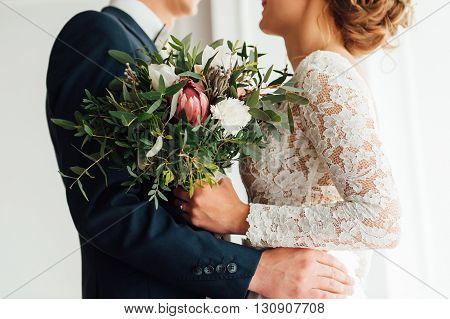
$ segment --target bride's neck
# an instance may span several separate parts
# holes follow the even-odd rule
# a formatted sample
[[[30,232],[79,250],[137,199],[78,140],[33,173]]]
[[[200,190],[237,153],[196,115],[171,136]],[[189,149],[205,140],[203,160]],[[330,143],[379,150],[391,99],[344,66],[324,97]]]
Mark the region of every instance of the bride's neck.
[[[334,27],[334,23],[330,17],[321,9],[320,11],[316,10],[311,10],[314,12],[302,17],[300,25],[283,35],[288,56],[292,66],[295,70],[303,59],[311,53],[318,50],[322,50],[333,51],[347,55],[348,53],[343,44],[342,38],[339,31]]]

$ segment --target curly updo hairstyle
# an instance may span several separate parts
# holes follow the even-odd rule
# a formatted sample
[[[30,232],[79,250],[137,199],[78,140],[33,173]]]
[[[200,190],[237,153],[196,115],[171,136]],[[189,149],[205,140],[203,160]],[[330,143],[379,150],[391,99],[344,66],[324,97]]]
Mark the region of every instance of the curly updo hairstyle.
[[[368,53],[381,46],[385,47],[389,47],[387,42],[389,38],[395,35],[399,26],[406,27],[410,25],[412,14],[412,7],[411,0],[328,0],[328,7],[338,29],[341,33],[343,37],[345,47],[353,54],[363,54]]]

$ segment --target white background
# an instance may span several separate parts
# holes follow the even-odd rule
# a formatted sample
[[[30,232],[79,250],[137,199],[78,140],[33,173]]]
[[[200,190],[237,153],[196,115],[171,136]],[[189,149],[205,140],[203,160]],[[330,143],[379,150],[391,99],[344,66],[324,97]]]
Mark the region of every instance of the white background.
[[[6,295],[79,247],[78,240],[66,203],[63,186],[59,176],[45,118],[45,77],[49,53],[55,37],[69,17],[83,10],[100,8],[108,1],[88,0],[0,0],[12,7],[45,31],[0,4],[0,96],[1,106],[0,141],[0,296]],[[392,53],[380,51],[362,63],[367,73],[377,104],[381,131],[402,198],[403,208],[403,235],[400,247],[384,254],[427,283],[446,295],[450,295],[450,278],[448,271],[450,264],[450,206],[449,202],[450,158],[449,92],[450,52],[448,38],[450,5],[399,38],[400,48]],[[271,53],[266,63],[282,66],[288,62],[281,40],[263,35],[257,28],[261,10],[259,0],[203,0],[199,17],[181,20],[173,32],[180,35],[191,32],[205,43],[217,38],[244,39],[258,45],[259,51]],[[79,298],[81,294],[80,255],[75,253],[15,293],[10,298]],[[440,296],[377,254],[367,282],[367,290],[370,297],[383,298],[439,298]],[[416,22],[420,20],[448,1],[438,0],[422,0],[417,3]],[[243,186],[236,184],[241,193]]]

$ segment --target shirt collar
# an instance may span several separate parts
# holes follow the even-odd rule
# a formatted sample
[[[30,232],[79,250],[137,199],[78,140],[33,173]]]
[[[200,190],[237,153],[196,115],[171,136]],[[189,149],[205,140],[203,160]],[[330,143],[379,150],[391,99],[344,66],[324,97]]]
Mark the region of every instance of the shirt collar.
[[[166,33],[162,30],[166,29],[163,23],[159,18],[152,10],[139,0],[110,0],[110,6],[114,7],[123,11],[129,15],[142,29],[148,36],[152,40],[155,42],[163,42],[166,40],[160,40],[160,35]]]

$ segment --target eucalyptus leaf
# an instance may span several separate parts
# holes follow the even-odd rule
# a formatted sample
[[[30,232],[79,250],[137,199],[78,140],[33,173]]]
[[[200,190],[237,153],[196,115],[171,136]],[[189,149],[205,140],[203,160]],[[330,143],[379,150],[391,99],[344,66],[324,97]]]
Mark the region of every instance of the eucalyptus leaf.
[[[116,111],[109,111],[109,114],[115,118],[119,119],[121,121],[122,125],[128,127],[137,117],[133,114],[128,112]]]
[[[271,121],[271,117],[263,111],[259,109],[255,108],[250,108],[249,112],[252,116],[254,118],[257,120],[258,120],[265,121],[263,122]]]
[[[173,118],[173,117],[176,113],[178,104],[178,100],[181,93],[182,92],[178,92],[172,97],[171,106],[169,117],[169,120]]]
[[[129,63],[130,64],[134,64],[134,59],[127,53],[122,51],[116,50],[109,50],[108,53],[110,56],[119,62],[123,64]]]
[[[251,94],[247,99],[246,104],[251,108],[253,108],[257,106],[259,102],[260,94],[259,90],[255,90],[255,91],[251,93]]]
[[[272,110],[265,110],[264,112],[268,115],[273,122],[281,122],[281,116],[279,114]]]
[[[150,151],[148,153],[147,151],[146,157],[149,158],[153,157],[159,153],[163,146],[163,138],[160,136],[159,136],[156,141],[154,145]]]
[[[89,201],[89,199],[87,195],[84,190],[83,186],[80,180],[78,178],[77,183],[79,188],[82,194],[87,201]]]
[[[58,119],[52,118],[51,121],[52,122],[56,125],[57,125],[67,130],[75,130],[76,128],[76,124],[70,121],[62,119]]]
[[[178,74],[178,76],[183,77],[189,77],[199,80],[203,80],[203,77],[200,75],[196,73],[189,71],[188,71]]]

